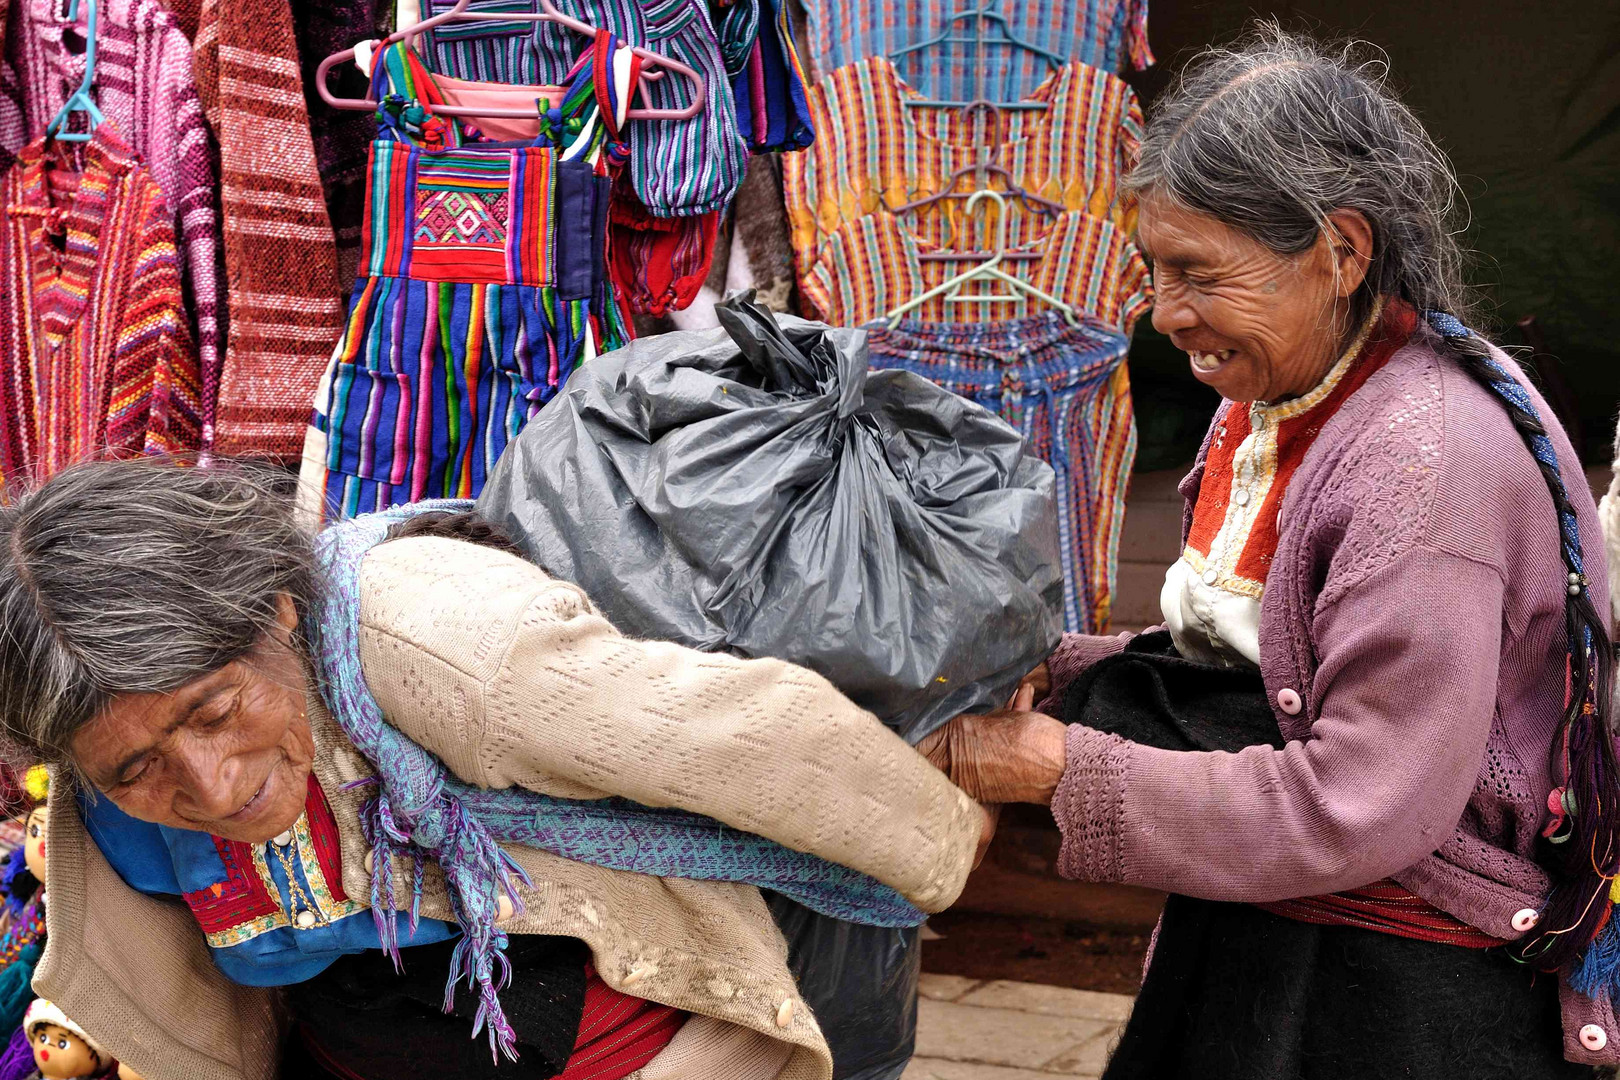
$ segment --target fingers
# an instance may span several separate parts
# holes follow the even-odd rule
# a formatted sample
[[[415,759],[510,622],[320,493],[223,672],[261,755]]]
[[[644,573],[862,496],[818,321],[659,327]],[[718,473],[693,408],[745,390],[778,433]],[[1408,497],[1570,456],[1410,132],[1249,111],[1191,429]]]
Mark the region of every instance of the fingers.
[[[1031,711],[1034,705],[1035,697],[1035,687],[1028,682],[1020,686],[1014,697],[1012,707],[1014,711],[1021,712]]]

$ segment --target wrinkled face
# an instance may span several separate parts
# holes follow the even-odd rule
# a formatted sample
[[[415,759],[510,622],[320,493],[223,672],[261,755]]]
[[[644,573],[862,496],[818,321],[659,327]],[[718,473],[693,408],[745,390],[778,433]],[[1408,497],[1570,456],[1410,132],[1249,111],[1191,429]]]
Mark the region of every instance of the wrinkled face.
[[[46,840],[48,816],[44,808],[40,807],[30,812],[25,821],[24,858],[29,872],[42,884],[46,882]]]
[[[1254,239],[1209,216],[1186,209],[1151,192],[1141,202],[1137,241],[1153,263],[1156,293],[1152,324],[1189,355],[1193,375],[1229,400],[1273,402],[1307,393],[1321,381],[1338,357],[1348,311],[1347,299],[1361,283],[1366,263],[1359,253],[1370,251],[1370,231],[1359,214],[1334,214],[1331,219],[1345,230],[1334,245],[1325,236],[1300,256],[1280,256]]]
[[[284,600],[274,640],[265,640],[255,652],[167,694],[127,694],[119,697],[74,736],[72,749],[76,762],[91,782],[125,812],[138,819],[257,845],[290,828],[302,813],[314,750],[305,710],[306,674],[291,641],[296,618],[291,600]]]
[[[39,1023],[30,1030],[30,1043],[38,1070],[45,1080],[72,1080],[93,1075],[102,1065],[98,1055],[78,1036],[55,1024]]]

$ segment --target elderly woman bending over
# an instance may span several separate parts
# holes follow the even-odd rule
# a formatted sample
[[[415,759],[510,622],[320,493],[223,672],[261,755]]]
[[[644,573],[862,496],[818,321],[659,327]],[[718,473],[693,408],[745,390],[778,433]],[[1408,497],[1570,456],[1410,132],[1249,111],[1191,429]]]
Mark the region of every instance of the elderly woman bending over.
[[[0,510],[0,716],[9,735],[57,766],[49,810],[48,943],[35,986],[143,1077],[261,1078],[276,1074],[283,1003],[298,1026],[299,1075],[384,1078],[490,1075],[492,1045],[516,1057],[499,1075],[543,1078],[830,1077],[828,1044],[798,994],[760,885],[837,916],[883,925],[913,924],[958,895],[988,819],[919,754],[814,674],[774,660],[747,661],[619,637],[581,592],[511,553],[488,527],[461,513],[403,511],[335,526],[313,543],[292,522],[290,504],[245,472],[130,462],[82,465]]]
[[[1267,29],[1248,45],[1200,56],[1152,117],[1130,185],[1141,195],[1139,238],[1156,271],[1155,326],[1188,353],[1193,374],[1223,396],[1184,493],[1184,549],[1162,588],[1163,628],[1133,637],[1069,637],[1030,682],[1050,685],[1047,711],[960,718],[928,745],[961,785],[984,800],[1049,803],[1064,835],[1060,868],[1071,877],[1146,885],[1171,892],[1134,1016],[1106,1076],[1218,1078],[1432,1076],[1527,1078],[1582,1075],[1620,1050],[1610,988],[1620,953],[1609,883],[1620,864],[1620,796],[1608,723],[1610,660],[1605,572],[1594,506],[1571,445],[1515,362],[1471,330],[1450,215],[1456,183],[1441,151],[1381,80],[1383,69]]]

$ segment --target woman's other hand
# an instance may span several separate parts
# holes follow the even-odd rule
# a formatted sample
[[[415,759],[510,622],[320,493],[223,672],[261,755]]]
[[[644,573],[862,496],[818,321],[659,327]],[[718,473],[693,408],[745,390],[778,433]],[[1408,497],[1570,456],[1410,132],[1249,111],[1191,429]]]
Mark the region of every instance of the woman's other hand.
[[[1065,724],[1052,717],[1031,711],[1036,689],[1027,683],[1017,692],[1010,708],[982,715],[964,714],[922,740],[916,748],[967,794],[985,804],[1021,802],[1049,805],[1065,766]]]
[[[1027,688],[1033,692],[1029,702],[1031,706],[1036,702],[1044,701],[1051,694],[1051,678],[1048,663],[1044,661],[1023,678],[1019,687],[1020,693]],[[1013,701],[1016,703],[1018,699],[1016,693]],[[1014,709],[1017,705],[1010,705]]]

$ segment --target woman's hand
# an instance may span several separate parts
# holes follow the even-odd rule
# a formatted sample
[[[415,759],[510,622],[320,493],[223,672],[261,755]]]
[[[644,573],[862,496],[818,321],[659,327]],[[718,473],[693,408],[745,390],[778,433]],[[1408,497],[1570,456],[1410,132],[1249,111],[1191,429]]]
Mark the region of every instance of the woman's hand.
[[[1031,711],[1036,688],[1025,684],[1016,694],[1011,708],[983,715],[964,714],[922,740],[916,748],[967,794],[985,804],[1021,802],[1049,805],[1065,767],[1065,724],[1051,717]]]
[[[1020,684],[1019,691],[1029,688],[1032,692],[1031,704],[1045,700],[1051,694],[1051,678],[1048,663],[1044,661],[1023,678]],[[1014,702],[1018,700],[1015,693]]]

